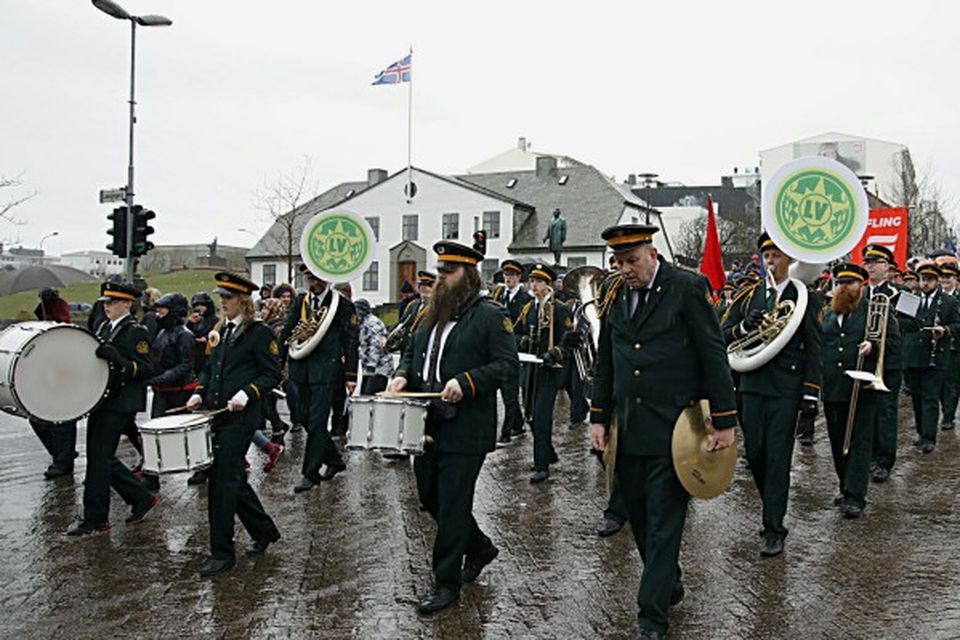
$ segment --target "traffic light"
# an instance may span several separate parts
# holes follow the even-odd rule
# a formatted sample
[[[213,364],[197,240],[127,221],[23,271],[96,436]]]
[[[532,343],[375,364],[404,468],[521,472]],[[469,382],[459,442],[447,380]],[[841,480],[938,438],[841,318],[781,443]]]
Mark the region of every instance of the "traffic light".
[[[485,230],[478,230],[473,233],[473,239],[474,241],[473,248],[480,253],[485,255],[486,251],[486,234]]]
[[[141,256],[145,255],[154,248],[154,244],[149,241],[149,236],[154,232],[154,228],[148,222],[157,216],[152,210],[145,209],[140,205],[134,205],[132,210],[133,212],[133,243],[130,252],[130,256]]]
[[[108,234],[111,238],[111,242],[105,246],[109,250],[115,255],[122,258],[126,258],[128,254],[127,247],[127,206],[116,207],[111,214],[108,214],[108,220],[112,221],[112,228],[108,230]]]

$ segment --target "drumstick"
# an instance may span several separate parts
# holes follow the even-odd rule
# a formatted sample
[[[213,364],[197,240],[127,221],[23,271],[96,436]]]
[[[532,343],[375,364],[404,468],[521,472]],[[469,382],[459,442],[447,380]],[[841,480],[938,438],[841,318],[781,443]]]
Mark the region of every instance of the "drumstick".
[[[382,391],[375,394],[379,397],[408,398],[440,398],[443,394],[440,392],[396,392]]]
[[[184,411],[188,409],[187,405],[183,405],[183,406],[171,408],[166,410],[164,413],[166,414],[170,414]]]

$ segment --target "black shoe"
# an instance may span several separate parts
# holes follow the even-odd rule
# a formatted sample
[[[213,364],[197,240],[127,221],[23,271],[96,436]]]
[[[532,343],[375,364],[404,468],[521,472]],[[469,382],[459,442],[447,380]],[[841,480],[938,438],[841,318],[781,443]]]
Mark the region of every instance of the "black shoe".
[[[623,521],[613,518],[605,518],[602,526],[597,531],[597,535],[600,537],[608,537],[614,535],[622,529],[624,525]]]
[[[225,560],[211,558],[199,571],[199,575],[204,578],[213,577],[225,573],[234,567],[236,561],[232,558]]]
[[[439,587],[428,596],[419,602],[418,607],[419,613],[426,615],[432,614],[448,607],[458,600],[459,596],[459,592],[447,587]]]
[[[654,630],[644,629],[639,629],[635,640],[662,640],[665,636],[659,632]]]
[[[863,509],[858,506],[850,504],[845,504],[843,511],[843,517],[849,519],[857,519],[861,517],[863,513]]]
[[[509,433],[503,433],[498,437],[497,443],[505,445],[511,443],[511,438]]]
[[[273,536],[267,539],[254,541],[254,542],[246,554],[249,557],[261,556],[265,553],[269,545],[279,540],[281,536],[277,530]]]
[[[922,453],[927,454],[932,453],[935,448],[935,444],[932,442],[926,441],[922,443],[921,448]]]
[[[545,481],[549,478],[549,470],[538,470],[533,473],[529,480],[531,484],[536,484],[541,483]]]
[[[205,470],[200,470],[194,472],[187,481],[188,486],[195,486],[203,484],[207,481],[207,474]]]
[[[474,556],[468,555],[465,560],[461,578],[463,583],[470,583],[475,581],[485,566],[494,560],[499,554],[499,549],[491,543],[487,549],[480,553]]]
[[[679,579],[675,584],[672,590],[671,594],[671,598],[669,606],[676,606],[682,601],[685,596],[685,590],[681,581]]]
[[[946,431],[947,430],[951,430],[955,428],[955,423],[953,420],[949,420],[951,421],[946,422],[941,425],[941,429]]]
[[[881,483],[886,482],[890,475],[890,471],[884,467],[878,465],[873,471],[871,476],[874,483]]]
[[[66,532],[67,536],[75,537],[95,534],[110,531],[110,525],[106,523],[99,525],[93,525],[93,524],[82,521]]]
[[[311,479],[306,477],[303,477],[294,488],[294,493],[300,493],[308,491],[314,488],[318,483]]]
[[[766,538],[764,547],[760,550],[760,556],[769,558],[777,556],[783,553],[784,549],[784,537],[777,534],[769,534]]]
[[[551,450],[550,464],[555,464],[559,462],[559,458],[555,450]]]
[[[834,505],[838,506],[843,504],[845,500],[845,495],[841,492],[834,497],[833,502]]]
[[[804,435],[799,436],[798,441],[800,445],[805,447],[814,445],[814,440],[812,435],[808,435],[804,434]]]
[[[142,521],[150,510],[156,506],[160,501],[160,496],[153,496],[143,504],[133,508],[130,516],[127,517],[125,521],[128,524],[133,524]]]
[[[345,470],[347,466],[342,462],[332,464],[327,464],[325,470],[319,477],[321,481],[325,481],[332,480],[335,476],[337,474]]]
[[[68,475],[72,475],[73,471],[73,465],[66,466],[55,464],[51,464],[43,474],[45,479],[53,479]]]

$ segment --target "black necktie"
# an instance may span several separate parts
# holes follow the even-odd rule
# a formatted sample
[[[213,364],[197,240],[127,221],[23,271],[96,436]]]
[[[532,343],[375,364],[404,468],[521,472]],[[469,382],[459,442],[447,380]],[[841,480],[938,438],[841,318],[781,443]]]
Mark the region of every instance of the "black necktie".
[[[435,391],[440,390],[440,383],[437,379],[437,373],[436,373],[440,352],[441,340],[443,332],[444,324],[438,323],[435,328],[434,341],[428,359],[428,378],[427,382],[429,391]]]
[[[235,324],[228,322],[223,337],[223,341],[228,344],[231,337],[235,328]]]

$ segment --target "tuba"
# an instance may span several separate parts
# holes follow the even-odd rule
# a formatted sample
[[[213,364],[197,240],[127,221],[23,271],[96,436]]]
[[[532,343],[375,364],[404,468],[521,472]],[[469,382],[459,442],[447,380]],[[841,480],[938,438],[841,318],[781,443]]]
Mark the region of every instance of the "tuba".
[[[580,345],[573,354],[580,378],[585,381],[592,381],[600,329],[596,297],[605,272],[598,267],[586,265],[570,270],[564,280],[565,288],[576,293],[578,301],[575,311],[575,331],[580,335]]]
[[[329,302],[322,304],[319,310],[315,311],[311,309],[311,293],[304,297],[301,310],[301,317],[287,341],[289,357],[295,360],[300,360],[306,358],[313,352],[330,328],[337,311],[341,294],[330,286],[329,291]]]
[[[799,280],[791,278],[799,296],[796,302],[788,300],[777,300],[772,310],[767,312],[759,326],[742,337],[731,342],[727,348],[728,360],[731,368],[738,372],[749,372],[762,367],[775,357],[790,341],[803,321],[809,298],[807,286]],[[768,273],[768,285],[774,287],[772,274]]]

